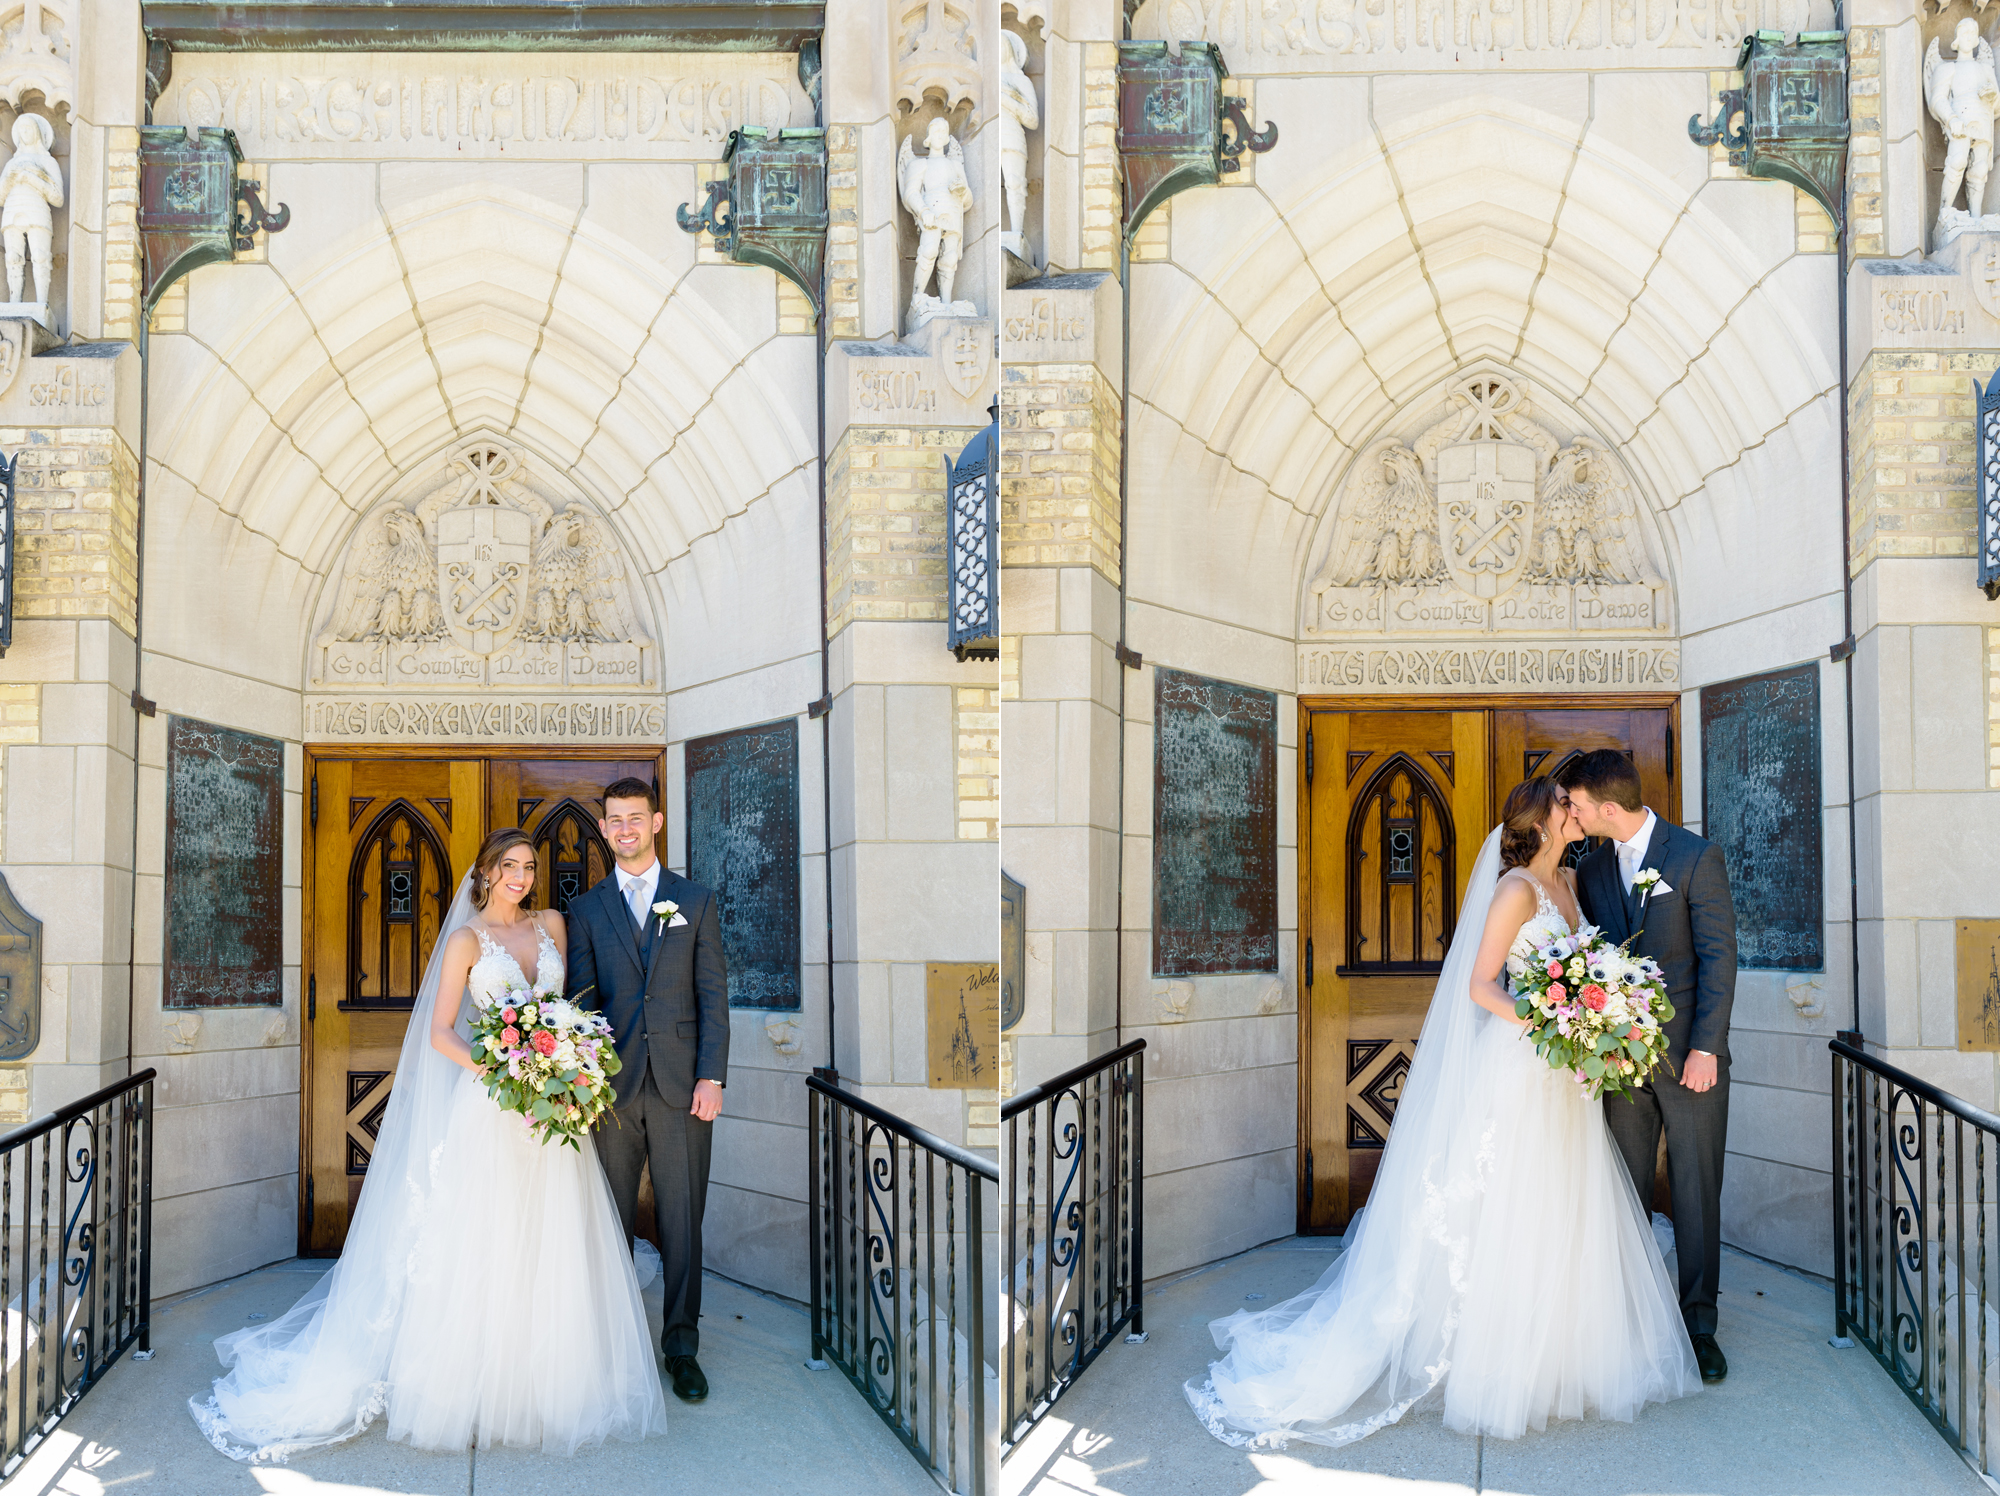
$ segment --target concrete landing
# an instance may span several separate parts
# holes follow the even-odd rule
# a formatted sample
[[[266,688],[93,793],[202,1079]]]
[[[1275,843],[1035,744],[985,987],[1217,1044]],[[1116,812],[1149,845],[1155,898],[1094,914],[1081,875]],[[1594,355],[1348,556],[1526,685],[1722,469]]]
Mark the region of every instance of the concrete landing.
[[[1325,1238],[1291,1238],[1149,1289],[1143,1304],[1148,1343],[1112,1345],[1003,1466],[1003,1490],[1025,1496],[1060,1496],[1083,1491],[1152,1496],[1454,1496],[1479,1491],[1531,1496],[1915,1496],[1984,1496],[1989,1487],[1958,1458],[1865,1349],[1833,1349],[1831,1285],[1732,1250],[1725,1252],[1719,1341],[1731,1363],[1726,1381],[1673,1404],[1649,1406],[1634,1423],[1568,1422],[1512,1442],[1490,1439],[1483,1441],[1445,1430],[1439,1415],[1412,1417],[1342,1450],[1298,1443],[1279,1453],[1239,1452],[1212,1439],[1196,1421],[1180,1389],[1217,1354],[1207,1324],[1250,1303],[1252,1293],[1273,1304],[1310,1285],[1333,1260],[1335,1245]]]
[[[298,1455],[287,1465],[251,1468],[217,1454],[190,1419],[184,1403],[220,1373],[211,1342],[259,1313],[274,1317],[297,1299],[328,1263],[293,1260],[155,1307],[152,1361],[122,1360],[3,1486],[4,1496],[343,1496],[573,1496],[580,1491],[639,1496],[812,1490],[815,1496],[937,1496],[938,1489],[838,1371],[812,1372],[803,1367],[811,1345],[805,1310],[710,1274],[704,1288],[701,1362],[713,1389],[707,1401],[691,1407],[666,1394],[671,1433],[636,1444],[613,1443],[568,1459],[533,1452],[492,1450],[448,1456],[418,1452],[384,1438],[381,1424],[349,1443]],[[658,1279],[644,1294],[656,1346],[662,1323]]]

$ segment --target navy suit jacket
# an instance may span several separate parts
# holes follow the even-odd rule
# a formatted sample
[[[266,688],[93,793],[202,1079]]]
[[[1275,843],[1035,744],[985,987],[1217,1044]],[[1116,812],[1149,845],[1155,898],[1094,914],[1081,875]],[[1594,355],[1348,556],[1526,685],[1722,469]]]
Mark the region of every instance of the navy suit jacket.
[[[704,1078],[725,1086],[730,1032],[725,959],[714,898],[709,890],[656,864],[658,882],[649,903],[673,901],[688,923],[662,929],[660,919],[649,914],[643,930],[635,929],[615,872],[572,901],[568,911],[567,994],[581,1005],[603,1012],[609,1020],[623,1068],[613,1080],[617,1103],[621,1108],[637,1097],[649,1068],[662,1097],[670,1104],[691,1107],[694,1082]]]
[[[1637,866],[1659,870],[1670,892],[1648,895],[1624,889],[1614,843],[1607,839],[1579,864],[1578,893],[1583,914],[1616,944],[1640,932],[1629,948],[1660,963],[1676,1015],[1666,1026],[1670,1058],[1678,1073],[1691,1048],[1729,1059],[1728,1034],[1737,970],[1737,932],[1725,862],[1721,850],[1688,829],[1667,823],[1656,815],[1653,834]]]

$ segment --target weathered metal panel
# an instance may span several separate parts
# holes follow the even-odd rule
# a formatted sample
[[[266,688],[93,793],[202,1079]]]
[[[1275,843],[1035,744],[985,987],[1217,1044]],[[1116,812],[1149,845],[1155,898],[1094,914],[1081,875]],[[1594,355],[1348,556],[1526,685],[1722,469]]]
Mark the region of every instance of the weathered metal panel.
[[[690,741],[686,748],[686,813],[689,878],[715,893],[727,961],[730,1005],[779,1011],[802,1007],[800,969],[800,890],[797,726],[791,719]]]
[[[992,962],[978,963],[928,963],[926,970],[926,1042],[930,1088],[992,1091],[999,1081],[995,1059],[1000,1028],[998,967]]]
[[[1277,971],[1277,695],[1169,669],[1156,671],[1153,966],[1158,976]]]
[[[147,36],[178,51],[442,51],[446,52],[603,51],[797,51],[824,30],[824,0],[533,0],[269,0],[245,5],[218,0],[145,0],[143,16]]]
[[[175,716],[168,727],[164,1006],[169,1009],[282,1005],[283,744],[277,740]]]
[[[144,300],[149,308],[172,283],[200,266],[230,262],[234,257],[237,191],[236,169],[242,157],[233,131],[205,127],[192,134],[180,127],[148,127],[140,130],[140,170],[138,224],[145,267]]]
[[[1820,970],[1824,965],[1819,672],[1816,663],[1701,688],[1703,834],[1724,851],[1738,926],[1738,958],[1741,968]]]
[[[39,1043],[42,1008],[42,922],[22,907],[4,876],[0,874],[0,1061],[20,1060],[30,1055]]]

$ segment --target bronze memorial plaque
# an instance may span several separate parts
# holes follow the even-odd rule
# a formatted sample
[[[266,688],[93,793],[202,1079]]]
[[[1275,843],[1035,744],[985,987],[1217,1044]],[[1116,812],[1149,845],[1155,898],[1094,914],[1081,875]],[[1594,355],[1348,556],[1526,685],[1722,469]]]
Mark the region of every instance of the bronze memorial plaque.
[[[2000,920],[1958,919],[1956,927],[1957,1049],[1970,1052],[2000,1052]]]
[[[999,1029],[1000,976],[997,963],[932,962],[927,965],[927,1041],[930,1089],[993,1089],[997,1084],[996,1047]]]

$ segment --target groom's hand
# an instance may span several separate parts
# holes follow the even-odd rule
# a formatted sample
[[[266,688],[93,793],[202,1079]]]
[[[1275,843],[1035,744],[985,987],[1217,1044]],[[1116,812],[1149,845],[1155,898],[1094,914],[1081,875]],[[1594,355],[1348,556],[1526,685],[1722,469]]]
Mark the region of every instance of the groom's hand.
[[[713,1122],[722,1110],[723,1089],[713,1081],[699,1079],[694,1086],[691,1114],[700,1121]]]
[[[1690,1051],[1682,1068],[1681,1083],[1685,1088],[1698,1094],[1713,1088],[1717,1081],[1717,1060],[1715,1055],[1698,1051]]]

